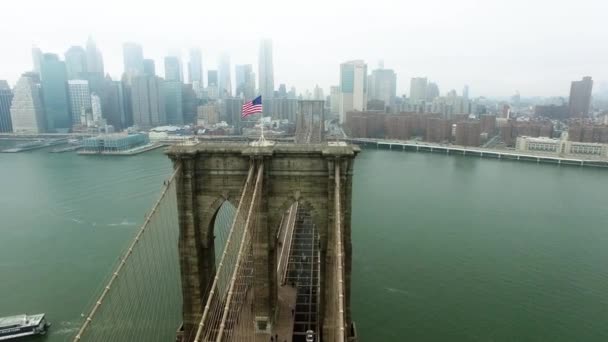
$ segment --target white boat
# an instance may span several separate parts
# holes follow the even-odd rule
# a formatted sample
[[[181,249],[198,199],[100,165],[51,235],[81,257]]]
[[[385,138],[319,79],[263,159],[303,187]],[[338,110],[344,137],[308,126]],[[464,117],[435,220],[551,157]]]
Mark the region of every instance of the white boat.
[[[5,317],[0,317],[0,341],[13,339],[26,336],[37,335],[44,335],[50,325],[45,318],[45,314],[28,315],[24,314],[20,315]]]

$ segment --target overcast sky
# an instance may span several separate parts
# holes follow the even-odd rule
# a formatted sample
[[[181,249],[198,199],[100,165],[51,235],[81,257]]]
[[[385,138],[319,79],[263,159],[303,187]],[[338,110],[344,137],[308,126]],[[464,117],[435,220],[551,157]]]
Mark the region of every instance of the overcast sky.
[[[398,94],[408,93],[410,77],[425,76],[438,83],[442,94],[454,88],[460,94],[464,84],[469,84],[471,96],[510,96],[518,89],[523,96],[568,95],[571,80],[591,75],[597,83],[608,79],[608,0],[395,0],[348,1],[322,0],[293,1],[283,0],[180,0],[162,1],[96,0],[20,0],[3,3],[0,13],[1,50],[0,57],[0,78],[14,84],[21,73],[32,68],[30,48],[35,44],[45,52],[64,53],[70,45],[84,45],[90,33],[103,53],[106,71],[116,78],[122,73],[122,42],[133,41],[143,45],[145,57],[156,59],[157,73],[163,75],[162,59],[169,50],[182,49],[185,66],[188,48],[198,46],[203,50],[203,69],[216,68],[219,53],[227,50],[233,64],[253,63],[256,74],[259,38],[273,38],[274,46],[275,87],[284,82],[301,92],[318,84],[327,92],[330,85],[338,84],[340,62],[363,58],[371,71],[382,59],[386,67],[396,70]]]

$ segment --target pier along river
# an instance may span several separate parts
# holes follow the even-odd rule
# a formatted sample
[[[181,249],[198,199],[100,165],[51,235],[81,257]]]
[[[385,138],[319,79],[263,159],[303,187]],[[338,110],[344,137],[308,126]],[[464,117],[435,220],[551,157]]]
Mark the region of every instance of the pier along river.
[[[352,212],[353,272],[352,306],[360,341],[608,341],[608,269],[605,265],[608,259],[608,170],[450,156],[369,149],[362,152],[356,161]],[[159,150],[130,157],[79,156],[74,153],[53,154],[44,149],[30,152],[0,155],[0,294],[0,315],[46,312],[53,325],[45,342],[66,341],[76,330],[82,313],[88,306],[159,193],[164,179],[171,173],[171,163]]]

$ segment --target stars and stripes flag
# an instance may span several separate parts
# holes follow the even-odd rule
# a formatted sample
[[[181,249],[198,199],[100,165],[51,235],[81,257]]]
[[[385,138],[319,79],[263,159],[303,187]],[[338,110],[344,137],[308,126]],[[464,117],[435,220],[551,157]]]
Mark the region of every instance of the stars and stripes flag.
[[[244,118],[250,115],[257,113],[262,113],[263,111],[262,100],[262,96],[260,95],[254,99],[243,104],[242,109],[242,116],[240,117]]]

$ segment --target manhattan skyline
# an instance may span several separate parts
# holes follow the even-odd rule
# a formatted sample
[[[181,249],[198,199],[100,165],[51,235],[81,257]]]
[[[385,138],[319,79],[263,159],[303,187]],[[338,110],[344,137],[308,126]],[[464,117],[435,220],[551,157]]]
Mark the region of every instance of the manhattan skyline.
[[[85,2],[61,0],[52,4],[24,1],[11,5],[11,10],[0,13],[0,28],[7,33],[0,58],[0,79],[7,79],[13,86],[22,72],[32,69],[31,48],[35,46],[61,56],[72,45],[84,45],[90,33],[103,54],[105,70],[115,79],[119,79],[123,71],[122,43],[135,42],[143,47],[145,57],[156,60],[159,76],[164,74],[162,59],[177,49],[181,51],[182,63],[186,63],[189,48],[201,48],[204,70],[218,69],[218,61],[222,52],[230,54],[232,75],[236,64],[252,64],[257,71],[259,41],[265,38],[273,40],[275,86],[284,83],[301,91],[314,89],[317,83],[327,92],[330,86],[339,84],[339,65],[346,61],[362,58],[372,72],[382,60],[386,68],[394,69],[397,75],[397,95],[408,94],[411,77],[425,77],[439,85],[442,95],[455,88],[459,93],[465,84],[471,85],[471,96],[511,96],[518,90],[524,96],[568,96],[570,81],[586,75],[592,76],[600,84],[608,80],[608,46],[604,44],[605,30],[602,26],[602,14],[608,10],[608,4],[598,0],[582,0],[573,5],[564,5],[546,1],[486,1],[466,0],[453,3],[434,1],[411,4],[393,3],[387,0],[371,2],[333,2],[309,1],[290,10],[277,1],[241,2],[236,4],[205,3],[205,14],[187,10],[198,5],[192,1],[173,1],[170,6],[148,4],[142,12],[138,5],[111,0],[98,7],[91,7]],[[28,26],[20,22],[27,17]]]

